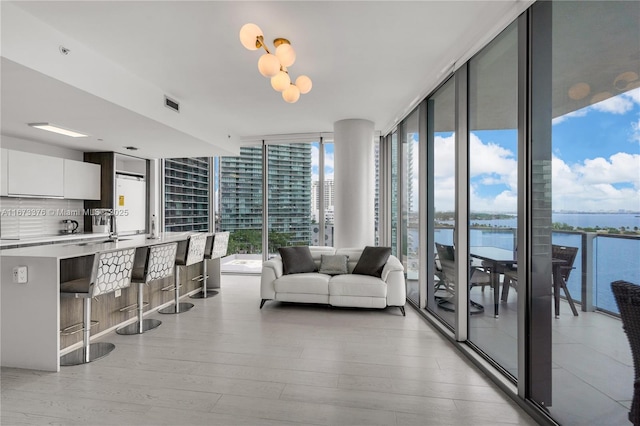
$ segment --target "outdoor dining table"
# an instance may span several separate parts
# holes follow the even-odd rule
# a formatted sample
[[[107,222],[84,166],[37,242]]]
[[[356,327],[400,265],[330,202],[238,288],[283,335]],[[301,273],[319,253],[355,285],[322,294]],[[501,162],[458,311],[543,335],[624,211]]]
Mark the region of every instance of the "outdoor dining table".
[[[488,246],[470,246],[470,255],[475,258],[482,260],[489,268],[490,280],[490,284],[493,289],[494,299],[494,317],[499,318],[499,299],[500,271],[506,268],[510,268],[517,264],[517,260],[514,251],[496,247]]]
[[[494,297],[494,317],[499,318],[499,297],[500,275],[502,270],[509,269],[515,269],[517,262],[516,253],[512,250],[505,249],[491,246],[470,246],[470,256],[484,261],[485,265],[490,268],[490,282],[493,289]],[[574,303],[563,280],[561,272],[561,266],[567,262],[561,259],[552,259],[552,277],[554,292],[554,305],[556,318],[559,318],[560,290],[563,287],[574,316],[578,316]]]

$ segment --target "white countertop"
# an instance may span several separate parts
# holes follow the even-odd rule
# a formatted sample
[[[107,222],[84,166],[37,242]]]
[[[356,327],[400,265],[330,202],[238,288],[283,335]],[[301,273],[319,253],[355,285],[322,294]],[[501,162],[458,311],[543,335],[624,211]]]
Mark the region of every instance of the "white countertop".
[[[158,244],[166,242],[173,242],[185,240],[189,236],[196,232],[168,232],[160,234],[159,238],[155,239],[150,239],[144,234],[125,236],[121,237],[117,242],[102,242],[98,241],[76,242],[43,245],[1,250],[1,257],[10,256],[54,258],[61,259],[79,257],[94,254],[101,251],[119,249],[134,248]],[[95,234],[84,234],[86,239],[88,235],[97,235]],[[106,234],[104,238],[109,238]]]
[[[63,243],[69,241],[73,241],[89,239],[104,239],[108,238],[108,233],[73,233],[75,234],[70,234],[48,235],[36,237],[30,237],[19,239],[11,239],[13,238],[4,239],[0,238],[0,248],[21,245],[49,244],[50,243]]]

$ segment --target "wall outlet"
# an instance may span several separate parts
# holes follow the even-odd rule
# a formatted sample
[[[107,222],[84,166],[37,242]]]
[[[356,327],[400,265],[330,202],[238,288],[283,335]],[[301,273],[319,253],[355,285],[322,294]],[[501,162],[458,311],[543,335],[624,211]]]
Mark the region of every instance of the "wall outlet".
[[[28,281],[28,270],[27,266],[17,266],[13,268],[13,282],[16,283],[27,283]]]
[[[122,290],[120,289],[116,289],[114,293],[115,293],[115,298],[117,298],[121,296],[121,292]]]

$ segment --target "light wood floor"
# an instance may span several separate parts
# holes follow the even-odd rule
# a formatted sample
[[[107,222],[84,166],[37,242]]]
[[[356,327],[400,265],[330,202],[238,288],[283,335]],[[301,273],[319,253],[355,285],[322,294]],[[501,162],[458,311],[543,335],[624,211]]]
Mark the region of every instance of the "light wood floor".
[[[112,333],[102,339],[116,344],[116,350],[108,357],[88,365],[64,368],[58,373],[2,368],[2,377],[1,425],[37,424],[126,425],[269,425],[276,424],[361,425],[459,425],[532,424],[536,423],[408,306],[406,318],[397,309],[379,310],[341,309],[322,306],[285,304],[270,301],[259,311],[259,276],[224,275],[220,295],[206,300],[191,300],[197,306],[189,312],[178,315],[152,315],[164,322],[159,328],[140,336],[122,336]]]

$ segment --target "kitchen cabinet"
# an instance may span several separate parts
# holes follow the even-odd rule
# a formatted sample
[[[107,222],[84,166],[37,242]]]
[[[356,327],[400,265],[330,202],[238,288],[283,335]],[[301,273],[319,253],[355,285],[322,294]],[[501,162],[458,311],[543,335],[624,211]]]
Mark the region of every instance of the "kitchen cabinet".
[[[97,164],[83,162],[79,161],[64,159],[64,199],[71,199],[100,200],[101,166]]]
[[[0,149],[0,196],[7,196],[8,194],[7,182],[8,178],[7,168],[8,164],[8,153],[7,149]]]
[[[64,162],[62,158],[46,156],[42,155],[18,151],[8,150],[8,170],[7,189],[8,195],[19,196],[48,197],[58,197],[62,198],[64,194]]]

